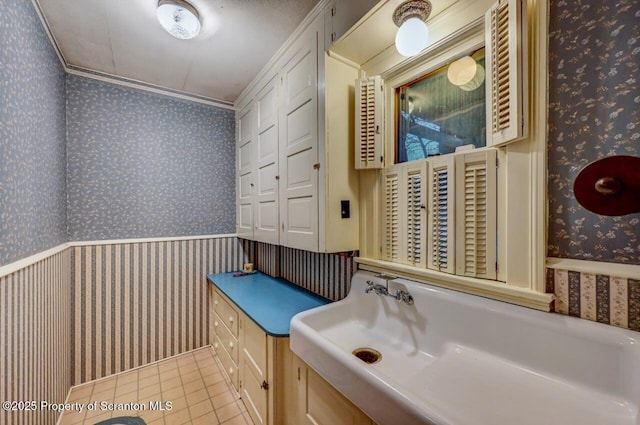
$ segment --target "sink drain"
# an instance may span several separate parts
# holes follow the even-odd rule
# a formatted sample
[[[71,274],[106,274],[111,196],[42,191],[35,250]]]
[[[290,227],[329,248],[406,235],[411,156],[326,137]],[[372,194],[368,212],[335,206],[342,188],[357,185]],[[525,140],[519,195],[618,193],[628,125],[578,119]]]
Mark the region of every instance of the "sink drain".
[[[382,359],[382,354],[378,351],[374,349],[366,347],[362,347],[364,348],[359,348],[355,349],[352,353],[361,360],[369,364],[373,364],[378,362]]]

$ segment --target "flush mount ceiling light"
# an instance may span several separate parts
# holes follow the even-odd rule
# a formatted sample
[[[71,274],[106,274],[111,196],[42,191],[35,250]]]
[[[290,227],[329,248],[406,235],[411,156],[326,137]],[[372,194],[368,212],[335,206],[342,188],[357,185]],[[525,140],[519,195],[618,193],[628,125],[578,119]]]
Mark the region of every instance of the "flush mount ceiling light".
[[[425,20],[429,17],[432,8],[431,3],[427,0],[410,0],[402,3],[396,8],[393,14],[393,21],[399,28],[396,35],[395,42],[396,48],[400,54],[406,57],[415,56],[427,46],[429,34]]]
[[[157,18],[161,25],[168,33],[177,38],[182,39],[190,39],[196,37],[200,31],[201,27],[198,11],[190,4],[183,0],[160,0],[158,4],[157,13]]]
[[[447,73],[448,80],[454,85],[459,87],[463,90],[468,91],[474,90],[481,86],[485,78],[485,70],[475,59],[470,56],[465,56],[451,63],[448,68]]]

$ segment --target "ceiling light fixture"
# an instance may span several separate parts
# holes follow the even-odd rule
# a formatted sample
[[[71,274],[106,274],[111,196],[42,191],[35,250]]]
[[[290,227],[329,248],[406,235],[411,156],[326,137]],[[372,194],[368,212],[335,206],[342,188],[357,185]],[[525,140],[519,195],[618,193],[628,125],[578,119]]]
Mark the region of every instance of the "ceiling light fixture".
[[[190,39],[196,37],[200,31],[201,27],[198,11],[189,3],[183,0],[161,0],[158,2],[157,17],[161,25],[168,33],[177,38],[182,39]]]
[[[465,56],[456,60],[449,65],[447,72],[448,79],[453,85],[457,86],[466,91],[471,91],[480,87],[484,81],[485,77],[485,70],[475,59],[470,56]]]
[[[402,3],[396,8],[393,14],[393,21],[399,28],[396,35],[395,42],[396,48],[400,54],[406,57],[414,56],[427,47],[429,35],[428,28],[425,21],[429,17],[432,8],[431,3],[427,0],[410,0]]]

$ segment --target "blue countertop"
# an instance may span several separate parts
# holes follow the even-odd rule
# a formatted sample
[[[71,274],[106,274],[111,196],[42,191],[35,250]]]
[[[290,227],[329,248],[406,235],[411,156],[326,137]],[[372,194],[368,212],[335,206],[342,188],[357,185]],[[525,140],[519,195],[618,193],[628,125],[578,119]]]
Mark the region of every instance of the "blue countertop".
[[[260,272],[243,276],[233,277],[236,272],[228,273],[211,274],[207,276],[208,280],[216,286],[249,317],[268,334],[275,337],[288,337],[290,333],[290,322],[292,317],[300,312],[329,303],[330,301],[294,285],[283,279],[273,278]]]

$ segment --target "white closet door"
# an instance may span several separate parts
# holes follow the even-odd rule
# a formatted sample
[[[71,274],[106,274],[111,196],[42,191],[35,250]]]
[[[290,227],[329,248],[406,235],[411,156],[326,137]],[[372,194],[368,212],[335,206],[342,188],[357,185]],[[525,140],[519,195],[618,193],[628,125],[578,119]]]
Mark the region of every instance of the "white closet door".
[[[254,142],[253,104],[250,104],[238,114],[236,122],[237,129],[237,206],[236,233],[242,238],[253,239],[253,198],[254,186],[253,177],[253,140]]]
[[[300,38],[293,49],[293,53],[281,72],[280,145],[280,161],[281,179],[280,204],[281,228],[280,243],[285,246],[312,251],[318,251],[318,152],[317,91],[317,31],[310,31]]]
[[[278,244],[279,240],[278,171],[278,96],[277,77],[274,77],[257,95],[255,101],[256,122],[257,131],[255,147],[256,198],[254,214],[255,221],[254,238],[258,241],[274,244]]]

